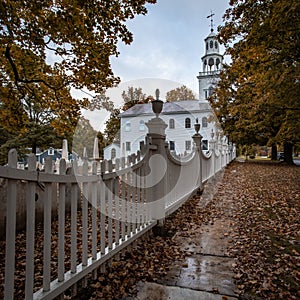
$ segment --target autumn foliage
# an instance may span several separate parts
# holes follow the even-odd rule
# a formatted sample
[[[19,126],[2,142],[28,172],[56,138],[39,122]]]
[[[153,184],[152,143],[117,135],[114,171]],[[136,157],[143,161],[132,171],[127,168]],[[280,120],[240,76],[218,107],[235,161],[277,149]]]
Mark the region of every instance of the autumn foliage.
[[[300,27],[300,3],[296,0],[286,1],[282,0],[276,1],[272,0],[262,1],[236,1],[230,1],[230,7],[224,15],[224,25],[219,27],[218,39],[226,46],[226,53],[230,55],[232,61],[230,65],[225,65],[215,94],[210,101],[225,131],[235,143],[250,145],[254,143],[265,145],[287,145],[286,149],[285,158],[288,162],[292,162],[292,146],[300,143],[300,129],[299,125],[300,113],[299,99],[300,89],[299,75],[300,71],[299,53],[300,45],[299,33]]]
[[[110,63],[110,56],[118,56],[117,42],[121,41],[126,44],[130,44],[133,39],[132,33],[126,28],[126,21],[135,17],[135,15],[148,13],[145,4],[157,2],[156,0],[128,1],[99,1],[93,0],[77,1],[69,0],[47,1],[0,1],[0,48],[1,52],[0,61],[1,65],[0,80],[0,129],[5,132],[6,139],[1,140],[1,153],[13,145],[18,148],[25,147],[46,147],[53,146],[58,137],[70,138],[79,118],[81,108],[92,108],[107,107],[107,99],[103,96],[106,88],[114,86],[119,82],[119,78],[113,74]],[[88,97],[77,99],[71,89],[83,91]]]

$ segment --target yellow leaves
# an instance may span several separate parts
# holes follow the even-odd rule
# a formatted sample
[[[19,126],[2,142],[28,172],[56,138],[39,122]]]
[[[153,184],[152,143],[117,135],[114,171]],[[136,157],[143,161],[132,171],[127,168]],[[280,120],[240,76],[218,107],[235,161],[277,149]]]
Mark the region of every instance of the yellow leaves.
[[[169,102],[184,100],[195,100],[195,96],[192,90],[188,89],[184,84],[183,86],[167,92],[166,97],[166,101]]]

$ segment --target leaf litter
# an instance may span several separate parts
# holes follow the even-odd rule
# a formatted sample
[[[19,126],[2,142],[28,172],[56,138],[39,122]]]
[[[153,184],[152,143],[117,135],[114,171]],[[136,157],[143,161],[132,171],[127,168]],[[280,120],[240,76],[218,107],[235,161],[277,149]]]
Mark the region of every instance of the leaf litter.
[[[240,299],[300,299],[300,237],[300,168],[276,163],[242,163],[234,162],[226,168],[222,181],[213,192],[214,196],[207,200],[204,206],[199,205],[199,194],[193,197],[174,213],[166,219],[163,231],[157,232],[137,241],[117,258],[113,260],[98,272],[96,281],[90,278],[86,287],[78,287],[78,296],[72,297],[66,293],[65,299],[122,299],[133,297],[137,291],[137,283],[141,281],[158,282],[167,275],[169,269],[174,263],[184,265],[188,251],[183,250],[181,245],[175,237],[179,235],[188,239],[193,243],[194,233],[202,227],[213,223],[225,214],[231,218],[230,242],[226,253],[236,259],[232,266],[235,273],[235,281]],[[24,287],[24,269],[25,249],[20,245],[17,260],[16,283],[16,291]],[[37,267],[35,276],[37,284],[42,281],[41,268]],[[36,262],[41,261],[37,266],[42,265],[41,249],[34,254]],[[25,235],[21,232],[18,236],[18,241],[25,240]],[[222,205],[228,201],[235,205],[226,206]],[[54,260],[52,267],[56,268],[57,264]],[[5,273],[1,272],[1,282]],[[1,251],[5,249],[3,241]],[[38,240],[37,246],[42,245]]]

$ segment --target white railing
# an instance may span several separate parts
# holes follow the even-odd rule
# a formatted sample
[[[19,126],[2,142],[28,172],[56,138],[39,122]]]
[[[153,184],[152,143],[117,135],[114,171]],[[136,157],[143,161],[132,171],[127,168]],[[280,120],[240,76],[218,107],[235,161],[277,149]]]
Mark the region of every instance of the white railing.
[[[61,159],[58,173],[53,174],[51,158],[45,162],[45,172],[40,172],[35,169],[36,162],[33,153],[29,157],[29,170],[17,170],[17,150],[9,150],[8,166],[0,166],[0,178],[6,182],[6,212],[5,275],[4,290],[0,296],[5,299],[14,299],[17,293],[19,298],[32,299],[52,299],[58,296],[62,297],[65,291],[70,288],[76,293],[76,284],[80,281],[85,282],[88,275],[97,276],[97,270],[106,262],[148,231],[158,223],[163,223],[164,218],[173,212],[189,198],[192,193],[202,188],[202,184],[229,163],[235,156],[234,147],[211,141],[209,154],[201,151],[201,136],[197,133],[193,136],[194,144],[193,152],[188,156],[180,159],[172,155],[166,146],[165,135],[155,133],[149,125],[149,132],[140,152],[127,158],[117,159],[114,164],[110,161],[92,161],[90,172],[88,166],[88,161],[84,160],[83,167],[79,169],[75,160],[67,170],[65,160]],[[15,259],[18,254],[16,234],[19,195],[17,186],[19,181],[23,182],[22,193],[26,195],[26,257],[23,263],[26,267],[23,283],[24,290],[20,291],[20,287],[15,285],[15,274],[20,262]],[[37,232],[37,206],[43,211],[43,226],[42,231]],[[42,259],[34,260],[38,250],[43,252]],[[42,249],[38,249],[36,240],[43,238]]]

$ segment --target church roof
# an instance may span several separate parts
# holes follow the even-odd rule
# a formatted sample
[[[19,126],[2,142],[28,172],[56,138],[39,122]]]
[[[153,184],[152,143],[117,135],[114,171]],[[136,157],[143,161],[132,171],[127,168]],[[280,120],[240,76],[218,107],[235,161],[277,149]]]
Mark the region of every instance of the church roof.
[[[213,31],[211,31],[209,35],[205,38],[205,42],[208,38],[214,37],[212,38],[216,37],[216,33]]]
[[[164,102],[163,109],[161,114],[185,114],[193,112],[207,111],[211,111],[212,110],[209,103],[207,101],[189,100],[183,100],[185,101],[168,102]],[[130,117],[142,115],[154,115],[154,114],[152,110],[152,105],[151,103],[148,103],[144,104],[137,104],[124,112],[120,114],[120,117]]]

